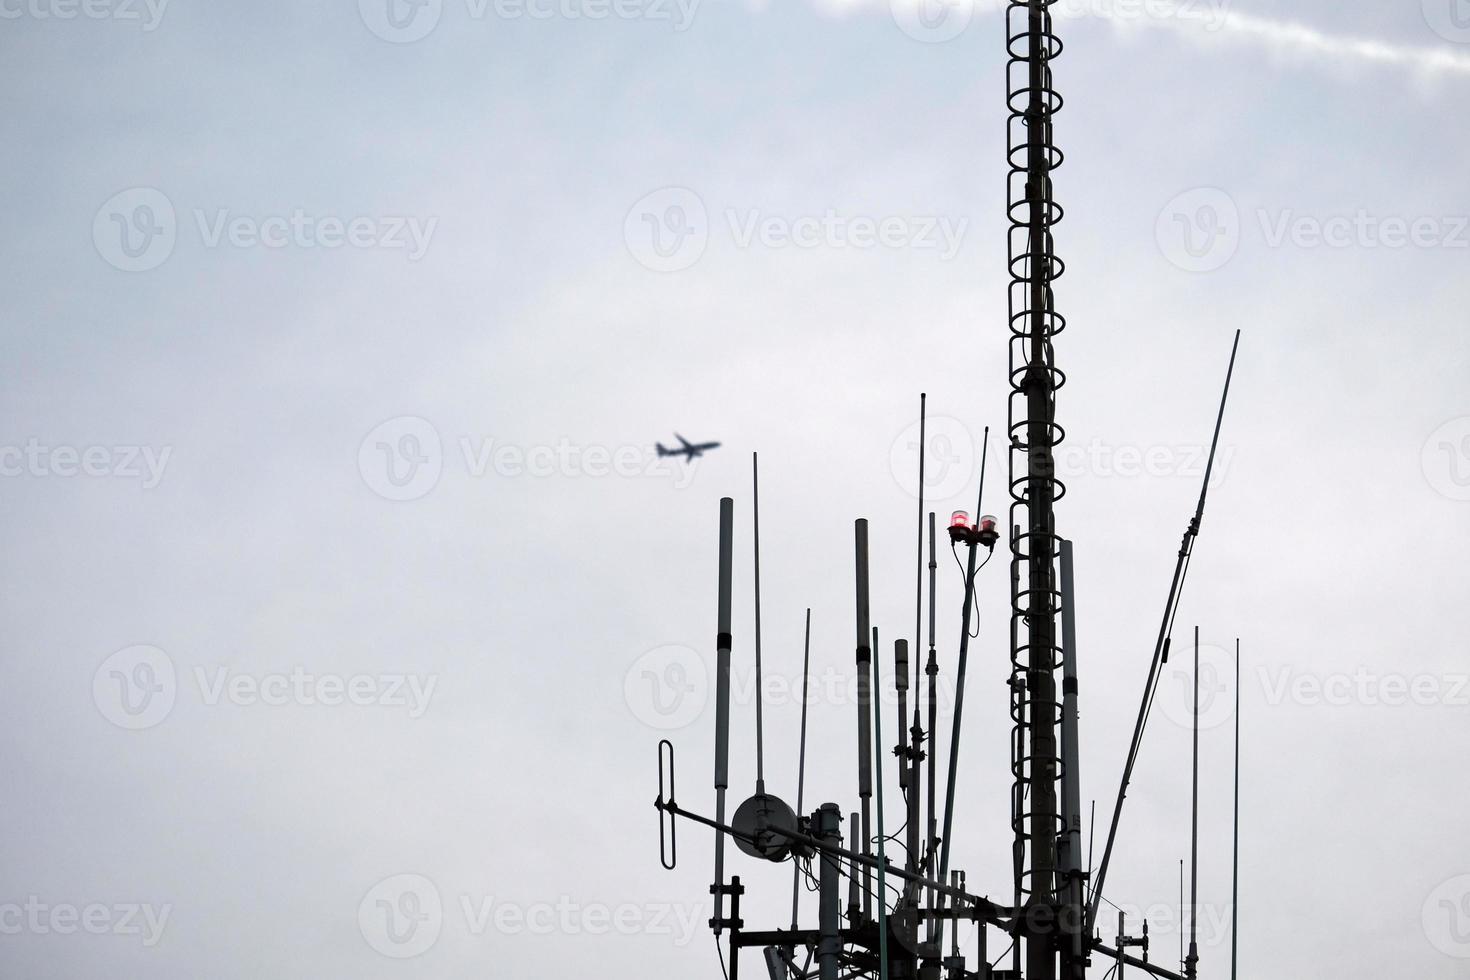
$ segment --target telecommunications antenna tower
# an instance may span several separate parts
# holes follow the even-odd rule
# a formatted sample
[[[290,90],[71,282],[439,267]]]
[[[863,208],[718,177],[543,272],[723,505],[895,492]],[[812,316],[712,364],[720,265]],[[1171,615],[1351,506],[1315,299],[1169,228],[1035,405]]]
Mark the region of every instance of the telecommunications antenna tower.
[[[673,743],[659,744],[659,814],[662,864],[672,870],[677,862],[677,823],[684,819],[715,831],[712,931],[717,943],[728,941],[728,978],[738,980],[742,950],[758,949],[770,980],[1085,980],[1090,969],[1122,977],[1128,969],[1166,980],[1196,980],[1200,958],[1193,931],[1177,972],[1149,961],[1149,922],[1133,937],[1121,912],[1112,944],[1104,943],[1097,927],[1123,807],[1172,640],[1174,624],[1203,515],[1240,338],[1236,332],[1201,494],[1180,548],[1100,865],[1093,873],[1090,840],[1084,856],[1078,717],[1078,646],[1073,608],[1073,543],[1057,533],[1054,510],[1067,491],[1056,477],[1054,454],[1065,433],[1056,420],[1057,394],[1067,379],[1057,363],[1054,341],[1066,328],[1052,289],[1064,270],[1052,233],[1064,213],[1053,197],[1052,174],[1064,158],[1053,142],[1053,120],[1063,105],[1050,68],[1062,51],[1049,10],[1056,0],[1008,0],[1006,11],[1009,288],[1008,523],[956,511],[947,532],[954,549],[966,549],[961,630],[956,651],[952,716],[941,816],[938,761],[940,645],[936,633],[936,515],[923,506],[926,402],[921,399],[918,530],[914,633],[894,642],[892,680],[898,703],[895,747],[882,746],[882,655],[871,618],[868,521],[854,523],[858,810],[850,812],[831,802],[805,813],[807,698],[803,689],[796,809],[767,789],[762,691],[758,471],[753,472],[757,772],[753,793],[727,817],[733,650],[734,501],[720,501],[714,789],[714,817],[691,813],[676,802]],[[951,869],[956,783],[970,641],[980,636],[976,582],[1004,533],[1010,549],[1011,875],[1009,892],[1000,902],[968,890],[965,873]],[[745,885],[726,873],[726,838],[749,860],[794,864],[791,926],[763,931],[747,930],[739,912]],[[1193,908],[1198,896],[1198,633],[1196,629],[1191,852]],[[884,769],[892,756],[905,818],[901,832],[886,834]],[[816,881],[817,922],[801,924],[802,878]],[[921,660],[926,529],[928,561],[928,654]],[[961,951],[959,925],[975,924],[974,951]],[[812,615],[807,611],[803,674],[809,682]],[[983,514],[987,427],[976,514]],[[889,861],[889,849],[904,851],[901,863]]]

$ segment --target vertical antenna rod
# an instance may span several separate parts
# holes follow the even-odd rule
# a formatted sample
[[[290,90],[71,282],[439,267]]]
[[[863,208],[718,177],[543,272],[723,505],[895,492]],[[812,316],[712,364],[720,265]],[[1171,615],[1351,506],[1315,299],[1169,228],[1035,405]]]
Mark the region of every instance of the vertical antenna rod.
[[[1091,934],[1099,909],[1119,826],[1123,806],[1140,749],[1160,675],[1160,667],[1167,658],[1174,621],[1195,542],[1198,538],[1230,388],[1241,334],[1237,329],[1235,336],[1214,432],[1207,466],[1196,511],[1183,536],[1145,688],[1122,777],[1109,832],[1094,888],[1088,919],[1087,933]]]
[[[865,857],[871,856],[872,741],[871,730],[871,664],[872,660],[869,587],[868,542],[868,523],[865,518],[855,521],[857,671],[859,711],[858,753],[859,775],[859,793],[861,804],[861,848],[853,848]],[[865,863],[863,871],[863,915],[865,920],[871,919],[871,868]]]
[[[925,670],[928,680],[928,714],[929,746],[927,762],[927,833],[925,866],[932,877],[938,843],[936,800],[937,774],[937,685],[938,669],[936,649],[936,597],[937,589],[936,514],[929,512],[929,649]],[[929,939],[932,944],[938,938],[939,920],[935,917],[930,919]],[[928,898],[931,911],[938,906],[938,893],[931,889]]]
[[[923,553],[923,529],[926,491],[925,478],[927,403],[927,393],[921,393],[920,433],[919,454],[918,519],[916,558],[916,598],[915,631],[913,638],[915,653],[915,684],[916,713],[918,709],[919,687],[919,667],[917,653],[921,638],[920,628],[922,619],[923,593],[923,577],[922,573]]]
[[[810,657],[811,609],[807,608],[806,615],[803,668],[799,761],[798,793],[796,814],[804,817],[804,792],[807,734]],[[793,860],[793,873],[792,932],[797,930],[801,877],[801,865]]]
[[[760,537],[758,453],[752,453],[754,565],[755,641],[755,679],[757,771],[756,794],[765,795],[763,755],[764,744],[763,735],[763,676],[761,633]]]
[[[842,949],[840,903],[840,868],[838,856],[827,850],[820,853],[819,891],[819,935],[818,958],[820,980],[838,980]],[[842,839],[840,830],[841,814],[836,804],[823,804],[815,817],[814,835],[829,845],[840,846]]]
[[[880,980],[889,980],[888,943],[886,834],[884,817],[883,766],[879,764],[876,775],[877,799],[878,873],[877,878],[879,892],[877,898],[879,921],[879,972]],[[875,736],[878,745],[882,745],[881,722],[881,698],[879,698],[873,713]],[[873,659],[872,690],[882,691],[877,658]],[[873,629],[873,650],[879,650],[878,630]],[[898,640],[899,644],[906,645],[904,640]]]
[[[1194,691],[1193,719],[1191,856],[1191,898],[1189,950],[1185,965],[1185,976],[1191,980],[1197,976],[1198,953],[1197,938],[1198,894],[1198,851],[1199,785],[1200,683],[1199,671],[1200,659],[1200,631],[1197,625],[1194,629],[1194,669],[1193,673]]]
[[[716,822],[725,824],[726,794],[729,783],[728,773],[730,718],[732,569],[733,563],[733,498],[722,498],[720,504],[716,724],[715,759]],[[715,914],[712,924],[715,935],[720,935],[724,924],[724,834],[716,834],[715,849]]]
[[[906,871],[917,872],[921,865],[921,773],[919,760],[922,753],[924,733],[920,724],[923,698],[921,671],[923,667],[919,659],[923,605],[923,537],[926,489],[925,484],[925,466],[927,451],[927,394],[921,392],[919,460],[918,507],[916,535],[916,580],[915,631],[913,635],[914,665],[914,711],[909,737],[900,739],[906,750],[899,758],[900,785],[905,788],[907,849]],[[920,904],[918,887],[911,883],[905,889],[905,895],[916,906]],[[899,723],[900,730],[909,723],[902,693]],[[907,669],[907,646],[905,642],[905,657],[902,669]],[[906,676],[901,686],[907,690],[908,681]]]
[[[1062,773],[1062,835],[1059,842],[1060,896],[1067,913],[1060,921],[1074,961],[1080,961],[1087,956],[1083,927],[1086,905],[1083,890],[1082,851],[1082,820],[1080,798],[1080,741],[1078,721],[1078,660],[1075,618],[1073,544],[1070,540],[1060,540],[1059,545],[1061,588],[1063,668],[1063,709],[1061,717]]]
[[[1238,896],[1239,866],[1240,741],[1240,639],[1236,639],[1235,684],[1234,792],[1233,817],[1232,896],[1231,980],[1236,980],[1237,975],[1239,906]]]
[[[964,605],[962,616],[962,631],[956,673],[955,703],[950,746],[946,797],[941,848],[940,870],[936,881],[943,882],[948,878],[960,738],[963,715],[965,683],[976,572],[977,545],[971,543],[968,547],[968,563],[965,576]],[[983,502],[989,427],[984,430],[981,469],[976,514],[978,520]]]

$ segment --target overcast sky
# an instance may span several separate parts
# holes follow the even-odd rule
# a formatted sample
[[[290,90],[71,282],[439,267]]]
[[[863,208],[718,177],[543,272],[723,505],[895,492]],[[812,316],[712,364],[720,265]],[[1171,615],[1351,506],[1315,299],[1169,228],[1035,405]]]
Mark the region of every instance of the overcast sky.
[[[718,977],[709,919],[710,834],[681,825],[677,872],[658,868],[656,743],[675,741],[681,805],[711,813],[717,499],[738,499],[734,799],[754,783],[749,453],[761,451],[768,784],[794,806],[802,616],[812,607],[814,687],[807,803],[856,809],[851,520],[872,520],[876,622],[887,642],[913,635],[916,407],[929,394],[932,509],[973,509],[982,430],[1006,426],[1003,27],[995,10],[831,0],[377,0],[229,5],[170,0],[0,0],[0,196],[5,218],[0,433],[6,833],[0,839],[0,974],[28,979]],[[1085,799],[1110,809],[1178,543],[1192,510],[1233,331],[1245,331],[1213,492],[1178,624],[1203,635],[1202,976],[1228,970],[1231,650],[1242,638],[1242,977],[1461,978],[1470,967],[1470,847],[1464,839],[1470,708],[1465,542],[1470,535],[1469,8],[1463,0],[1344,4],[1315,0],[1063,0],[1058,245],[1070,268],[1060,284],[1064,499],[1057,526],[1076,541]],[[1178,860],[1188,853],[1187,673],[1176,655],[1160,693],[1107,887],[1166,965],[1176,959]],[[973,650],[954,854],[974,892],[1009,898],[1006,563],[1000,556],[981,574],[982,632]],[[791,870],[740,860],[753,927],[788,924]],[[961,574],[940,556],[940,661],[949,677],[958,640]],[[677,434],[724,444],[691,468],[653,456]],[[986,509],[1001,512],[1005,453],[993,435]]]

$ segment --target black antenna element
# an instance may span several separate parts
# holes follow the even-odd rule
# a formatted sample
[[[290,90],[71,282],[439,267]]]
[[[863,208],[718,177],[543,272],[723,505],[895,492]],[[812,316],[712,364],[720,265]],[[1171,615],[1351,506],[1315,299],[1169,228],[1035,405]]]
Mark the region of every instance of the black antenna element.
[[[921,871],[923,857],[921,839],[923,832],[920,788],[922,777],[920,766],[924,753],[923,743],[925,736],[921,723],[923,703],[922,671],[924,667],[919,658],[923,609],[923,536],[926,492],[925,467],[927,452],[927,394],[921,393],[920,420],[918,506],[916,534],[916,570],[915,629],[913,636],[913,676],[914,710],[907,736],[900,732],[902,749],[899,760],[900,782],[906,805],[906,869],[913,874]],[[904,893],[906,904],[919,905],[917,885],[910,883]],[[908,723],[906,701],[901,693],[899,725],[901,730]],[[899,687],[907,690],[909,683],[906,675]],[[907,646],[901,669],[907,671]]]
[[[872,774],[871,693],[872,660],[869,573],[868,520],[859,518],[855,523],[856,605],[856,656],[858,691],[858,747],[859,791],[861,810],[861,847],[857,848],[865,858],[871,857],[872,836],[871,829],[871,803],[873,792]],[[870,865],[864,863],[862,879],[862,910],[864,919],[871,919],[872,889]]]
[[[965,679],[969,648],[971,615],[973,605],[977,550],[973,544],[968,549],[968,566],[966,570],[962,627],[956,675],[955,703],[950,746],[948,776],[938,881],[943,882],[948,879],[960,737],[963,716]],[[982,505],[988,447],[989,426],[984,433],[979,491],[977,497],[977,523]]]
[[[929,648],[925,671],[928,681],[928,726],[930,745],[927,755],[927,830],[926,851],[923,868],[932,874],[937,855],[938,839],[936,802],[937,772],[937,711],[938,705],[937,682],[939,671],[936,650],[936,604],[937,582],[936,517],[932,510],[929,514]],[[932,917],[928,937],[931,944],[939,941],[940,923],[937,917]],[[931,910],[938,909],[939,895],[931,889],[928,895],[928,905]]]
[[[879,894],[877,900],[879,915],[879,970],[880,980],[889,980],[888,941],[889,937],[888,906],[886,891],[888,866],[886,855],[886,836],[884,815],[883,766],[879,765],[876,772],[877,799],[878,879]],[[882,745],[881,697],[873,713],[875,738],[878,745]],[[877,657],[873,661],[872,689],[881,692],[881,680]],[[873,639],[872,648],[876,651],[880,649],[878,628],[874,627],[872,631]],[[897,644],[905,644],[900,639]]]
[[[765,795],[765,787],[763,757],[764,753],[763,724],[763,680],[761,634],[760,538],[758,454],[752,453],[754,564],[755,644],[755,687],[757,742],[757,772],[756,795]]]
[[[726,795],[729,783],[729,744],[730,718],[732,570],[733,564],[733,499],[724,497],[720,503],[716,724],[715,759],[716,820],[723,825],[726,815]],[[717,938],[724,927],[724,901],[726,890],[724,875],[724,835],[717,835],[715,845],[715,881],[712,888],[715,898],[715,914],[711,924]]]
[[[799,761],[798,792],[796,815],[800,816],[804,814],[804,790],[805,782],[810,663],[811,609],[807,608],[806,614],[804,646]],[[793,861],[793,894],[792,931],[797,929],[801,878],[801,864],[797,861]]]
[[[1198,897],[1199,749],[1200,717],[1200,631],[1197,625],[1194,629],[1193,713],[1191,844],[1191,902],[1189,926],[1189,951],[1185,963],[1185,977],[1192,980],[1197,976],[1198,955],[1197,932]]]
[[[1091,906],[1087,918],[1087,931],[1090,935],[1094,927],[1119,827],[1123,806],[1132,777],[1160,677],[1160,667],[1167,659],[1174,621],[1195,543],[1199,534],[1231,384],[1241,334],[1238,329],[1235,336],[1210,450],[1209,459],[1195,514],[1183,536],[1138,716],[1135,725],[1101,865],[1098,870]]]
[[[916,597],[915,630],[913,637],[915,653],[915,669],[914,682],[916,703],[915,708],[917,714],[920,682],[917,652],[920,643],[923,601],[923,532],[926,488],[925,483],[925,463],[927,451],[926,434],[927,412],[927,395],[921,392],[920,434],[919,453],[918,518],[916,558]]]
[[[1231,979],[1236,980],[1237,974],[1239,907],[1238,891],[1239,875],[1239,826],[1240,794],[1240,641],[1237,637],[1236,644],[1235,673],[1234,780],[1232,881]]]

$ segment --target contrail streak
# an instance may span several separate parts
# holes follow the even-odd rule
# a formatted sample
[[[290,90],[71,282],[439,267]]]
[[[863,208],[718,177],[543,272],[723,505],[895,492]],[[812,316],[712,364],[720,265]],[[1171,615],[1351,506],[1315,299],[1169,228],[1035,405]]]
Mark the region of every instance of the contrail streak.
[[[1326,63],[1394,67],[1427,76],[1470,75],[1470,54],[1447,46],[1402,44],[1374,39],[1330,34],[1305,24],[1230,10],[1231,0],[1060,0],[1052,9],[1058,17],[1094,17],[1124,27],[1155,27],[1171,29],[1184,36],[1207,42],[1238,41],[1266,49],[1279,55],[1311,59]],[[819,9],[832,14],[888,10],[911,17],[922,11],[930,24],[945,18],[957,18],[956,25],[982,14],[995,14],[1004,7],[1004,0],[812,0]],[[958,35],[959,31],[949,31],[943,36]]]

